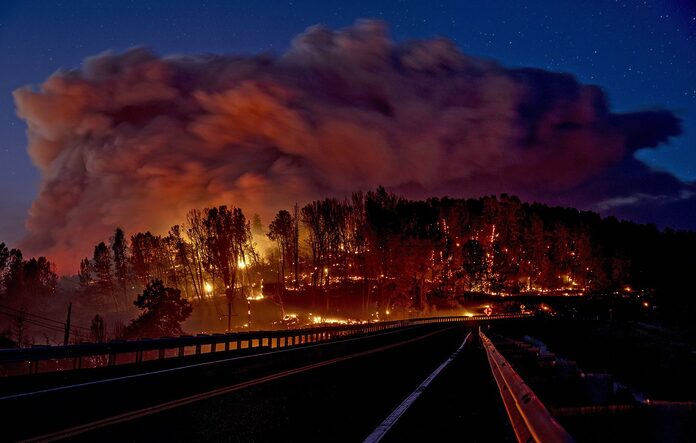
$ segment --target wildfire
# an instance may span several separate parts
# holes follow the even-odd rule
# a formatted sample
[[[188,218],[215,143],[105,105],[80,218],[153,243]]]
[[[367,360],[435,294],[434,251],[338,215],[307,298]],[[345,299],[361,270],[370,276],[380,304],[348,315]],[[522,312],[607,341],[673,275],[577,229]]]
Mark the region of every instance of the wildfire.
[[[262,300],[266,297],[262,294],[258,294],[256,295],[252,295],[247,297],[247,300],[253,301]]]
[[[325,317],[315,315],[310,317],[311,322],[314,324],[353,324],[358,322],[351,319],[341,319],[337,318]]]

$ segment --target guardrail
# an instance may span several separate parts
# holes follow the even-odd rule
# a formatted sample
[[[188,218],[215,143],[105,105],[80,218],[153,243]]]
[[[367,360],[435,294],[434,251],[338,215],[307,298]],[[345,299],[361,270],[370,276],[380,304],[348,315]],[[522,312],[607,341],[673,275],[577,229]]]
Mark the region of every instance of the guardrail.
[[[283,348],[317,342],[323,342],[358,335],[370,334],[390,329],[427,324],[522,318],[531,317],[527,314],[502,314],[489,317],[483,316],[456,316],[423,318],[351,325],[324,325],[298,329],[236,332],[216,334],[200,334],[193,336],[167,337],[132,341],[112,341],[105,343],[85,343],[63,346],[34,346],[29,348],[0,350],[0,377],[5,376],[51,372],[119,365],[171,358],[265,347],[270,348]]]
[[[536,442],[573,442],[574,440],[555,419],[535,394],[499,352],[485,334],[479,330],[479,335],[485,349],[492,372],[517,439],[519,443]]]

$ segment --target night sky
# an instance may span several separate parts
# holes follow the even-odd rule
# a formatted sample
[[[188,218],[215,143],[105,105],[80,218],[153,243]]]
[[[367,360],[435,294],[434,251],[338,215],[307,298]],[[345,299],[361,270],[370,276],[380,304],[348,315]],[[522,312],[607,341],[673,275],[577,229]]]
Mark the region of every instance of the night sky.
[[[614,113],[659,108],[673,111],[682,121],[684,133],[667,145],[638,152],[637,157],[653,168],[668,171],[684,181],[696,180],[696,11],[694,3],[686,1],[472,1],[462,2],[387,1],[353,2],[327,0],[316,2],[295,1],[207,2],[173,1],[159,2],[91,1],[3,1],[0,5],[0,191],[0,241],[15,243],[22,234],[26,211],[36,195],[39,177],[26,152],[25,122],[16,117],[12,91],[24,85],[39,84],[58,69],[78,67],[85,58],[108,50],[122,51],[135,46],[146,46],[159,55],[194,53],[236,54],[283,53],[294,36],[319,23],[333,29],[349,26],[359,18],[378,18],[388,23],[395,42],[441,36],[449,38],[466,54],[494,59],[508,67],[528,66],[574,74],[583,83],[597,84],[606,91]]]

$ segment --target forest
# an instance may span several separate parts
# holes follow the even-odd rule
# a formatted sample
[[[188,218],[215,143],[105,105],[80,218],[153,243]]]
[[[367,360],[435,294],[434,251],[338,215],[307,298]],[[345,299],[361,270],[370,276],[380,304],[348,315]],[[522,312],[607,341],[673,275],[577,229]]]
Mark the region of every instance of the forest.
[[[225,206],[190,210],[183,221],[162,235],[147,231],[128,234],[118,228],[81,261],[73,296],[87,302],[99,312],[129,308],[147,285],[158,279],[194,304],[216,299],[236,300],[269,298],[281,305],[288,300],[325,313],[342,312],[365,317],[371,312],[388,310],[398,315],[421,315],[440,308],[456,308],[465,299],[479,295],[510,296],[517,294],[571,295],[657,293],[667,312],[678,314],[693,303],[690,274],[695,268],[696,234],[600,217],[597,213],[525,202],[507,194],[471,199],[437,198],[409,200],[381,189],[354,193],[347,199],[328,198],[280,210],[266,227],[257,214],[248,218],[240,208]],[[0,246],[0,305],[18,310],[56,292],[58,279],[46,257],[24,259],[20,250]]]

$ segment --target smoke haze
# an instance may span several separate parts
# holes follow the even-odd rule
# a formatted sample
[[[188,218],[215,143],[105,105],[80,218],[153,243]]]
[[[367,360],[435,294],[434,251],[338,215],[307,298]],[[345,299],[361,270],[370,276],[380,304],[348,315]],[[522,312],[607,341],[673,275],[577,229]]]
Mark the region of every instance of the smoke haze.
[[[600,87],[580,84],[573,76],[534,69],[508,69],[492,61],[464,55],[449,40],[439,39],[394,43],[383,22],[363,21],[336,32],[322,27],[311,27],[293,41],[290,49],[282,56],[182,56],[161,58],[142,47],[118,54],[106,53],[87,59],[79,70],[56,72],[37,89],[26,87],[14,92],[19,114],[28,124],[29,152],[42,177],[40,192],[31,209],[23,249],[55,259],[61,273],[74,271],[80,259],[119,225],[129,233],[139,230],[166,231],[172,224],[182,222],[188,209],[219,204],[241,206],[248,216],[257,211],[266,223],[276,210],[313,199],[381,185],[410,197],[441,195],[474,197],[504,191],[524,198],[634,216],[638,205],[663,207],[676,204],[693,214],[695,185],[681,182],[670,174],[652,171],[632,156],[637,149],[658,146],[681,133],[680,121],[670,111],[654,110],[623,114],[612,113]]]

